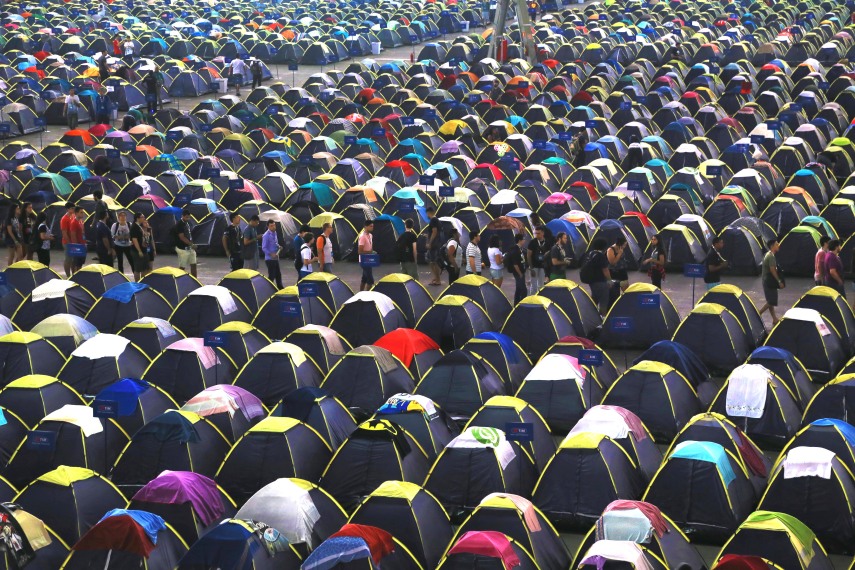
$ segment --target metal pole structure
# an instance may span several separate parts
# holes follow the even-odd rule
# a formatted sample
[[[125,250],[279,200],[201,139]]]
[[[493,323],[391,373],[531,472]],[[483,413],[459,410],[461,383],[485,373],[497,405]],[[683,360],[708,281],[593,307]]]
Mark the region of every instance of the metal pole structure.
[[[537,64],[533,25],[528,13],[528,7],[525,0],[498,0],[489,52],[489,57],[496,59],[502,41],[506,38],[507,16],[511,1],[515,1],[517,16],[517,21],[520,31],[521,46],[524,58],[532,65]]]

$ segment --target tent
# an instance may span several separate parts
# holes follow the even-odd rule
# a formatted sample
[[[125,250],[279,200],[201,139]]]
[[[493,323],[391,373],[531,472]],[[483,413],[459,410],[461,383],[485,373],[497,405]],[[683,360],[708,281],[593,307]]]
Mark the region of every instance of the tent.
[[[552,279],[538,291],[537,295],[549,299],[554,303],[567,315],[574,327],[575,336],[588,337],[602,324],[602,317],[586,290],[573,281],[565,279]]]
[[[673,336],[673,340],[687,347],[700,357],[709,370],[714,373],[726,373],[745,361],[753,345],[753,340],[749,332],[745,331],[736,316],[723,306],[713,303],[702,302],[696,305],[685,319],[681,322]]]
[[[230,358],[210,347],[204,345],[203,338],[191,337],[173,343],[154,359],[142,375],[142,379],[164,390],[179,403],[185,402],[206,388],[221,383],[227,383],[233,380],[236,373],[235,365]]]
[[[149,317],[141,317],[129,323],[118,332],[119,336],[125,337],[152,359],[168,346],[185,337],[165,320]]]
[[[604,347],[637,348],[647,348],[659,340],[671,339],[681,320],[675,306],[668,296],[650,284],[637,282],[630,285],[623,295],[613,304],[606,317],[598,342]]]
[[[852,550],[850,539],[855,525],[847,499],[855,484],[851,473],[833,451],[817,447],[790,447],[786,454],[781,455],[770,476],[769,484],[757,508],[764,510],[783,513],[796,518],[811,529],[827,551],[832,553],[847,554]],[[809,495],[816,498],[810,501],[804,499]]]
[[[766,335],[765,325],[751,298],[735,285],[720,283],[709,290],[700,298],[699,303],[714,303],[724,307],[737,318],[743,330],[749,335],[753,346],[757,346],[762,342]]]
[[[597,350],[603,353],[603,363],[597,366],[585,365],[582,366],[586,373],[591,375],[599,386],[603,387],[607,387],[614,383],[619,374],[614,363],[606,351],[602,350],[597,344],[587,338],[575,336],[568,336],[562,338],[551,347],[548,352],[550,354],[562,354],[578,359],[582,350]]]
[[[541,414],[553,432],[557,434],[568,432],[589,408],[602,399],[602,390],[594,378],[581,368],[576,358],[563,354],[546,354],[528,374],[517,392],[516,397],[528,403]]]
[[[460,521],[465,514],[476,508],[485,497],[492,493],[510,493],[526,498],[530,497],[537,474],[537,470],[532,459],[520,445],[507,439],[503,430],[487,427],[469,427],[447,445],[431,468],[425,480],[424,488],[435,496],[443,505],[453,521]]]
[[[103,388],[115,381],[125,377],[140,378],[150,363],[148,357],[127,339],[116,335],[106,334],[98,334],[83,343],[73,351],[57,375],[58,378],[85,396],[90,397],[97,393]]]
[[[415,329],[425,334],[439,344],[440,348],[446,353],[462,346],[466,341],[479,334],[493,330],[489,317],[483,308],[468,298],[456,295],[451,295],[439,298],[421,317],[416,325]]]
[[[238,387],[224,384],[219,384],[205,389],[181,406],[181,411],[190,411],[196,413],[209,421],[232,443],[245,434],[250,427],[256,424],[267,412],[260,400],[250,393]]]
[[[352,511],[362,499],[385,481],[422,482],[430,466],[428,456],[412,436],[401,427],[383,419],[376,419],[362,422],[334,454],[320,479],[319,485],[326,490],[348,511]]]
[[[547,298],[534,295],[526,297],[519,302],[508,317],[503,326],[501,332],[511,337],[526,353],[532,361],[538,360],[558,339],[574,334],[575,330],[569,316],[556,304]]]
[[[206,285],[191,291],[180,301],[176,304],[173,312],[169,318],[169,322],[184,334],[190,336],[200,336],[207,332],[215,329],[224,323],[234,321],[247,322],[251,321],[251,315],[244,302],[225,287],[212,285]]]
[[[821,419],[839,419],[847,422],[850,409],[848,396],[855,385],[855,374],[841,374],[822,386],[811,399],[803,414],[803,424]]]
[[[825,317],[834,328],[844,342],[845,349],[849,355],[855,350],[855,314],[844,296],[830,287],[818,286],[807,291],[793,306],[797,308],[814,309]]]
[[[756,500],[751,483],[739,462],[718,443],[686,440],[675,446],[670,452],[647,489],[642,500],[656,505],[687,533],[699,540],[710,540],[723,541],[733,533],[752,510]]]
[[[98,329],[86,320],[78,316],[61,313],[48,317],[33,327],[30,332],[37,334],[49,341],[67,358],[82,343],[98,334]]]
[[[404,314],[408,322],[414,325],[425,311],[430,307],[433,302],[432,296],[420,282],[407,275],[399,273],[392,273],[377,280],[372,290],[373,291],[387,295]]]
[[[426,397],[440,405],[441,408],[453,418],[458,419],[469,418],[492,397],[506,394],[504,384],[495,369],[484,358],[461,350],[452,350],[439,359],[424,375],[415,390],[415,394]]]
[[[284,341],[299,347],[316,363],[324,374],[351,348],[345,339],[333,330],[327,327],[318,325],[304,325],[286,336]]]
[[[255,315],[263,304],[276,293],[276,286],[268,279],[256,271],[248,269],[241,269],[227,274],[219,281],[218,285],[226,288],[242,300],[251,314]]]
[[[63,365],[64,357],[57,348],[37,334],[25,332],[13,332],[0,336],[0,354],[2,365],[2,372],[0,380],[4,386],[13,380],[32,374],[42,374],[55,377]]]
[[[380,293],[373,291],[361,291],[345,302],[335,315],[330,324],[331,328],[340,332],[349,343],[354,346],[373,343],[387,333],[408,326],[406,317],[390,298]]]
[[[463,275],[452,283],[440,294],[440,298],[445,296],[454,295],[467,298],[475,302],[486,311],[494,328],[499,329],[512,311],[512,305],[498,287],[485,277],[473,274]]]
[[[22,377],[7,384],[0,392],[0,407],[13,413],[29,427],[35,426],[43,417],[67,404],[82,404],[86,403],[74,388],[54,377],[37,374]]]
[[[242,503],[265,485],[281,477],[295,477],[308,480],[318,479],[332,456],[332,450],[321,435],[311,427],[293,418],[283,417],[267,417],[249,429],[232,447],[224,459],[216,474],[217,481],[238,503]]]
[[[271,412],[271,416],[291,417],[300,421],[315,429],[331,447],[335,451],[356,428],[356,422],[345,406],[337,399],[328,395],[321,389],[312,387],[303,387],[295,390],[286,395]]]
[[[284,342],[273,342],[259,349],[240,370],[234,380],[233,384],[259,397],[266,406],[271,407],[293,391],[305,386],[317,386],[321,383],[323,376],[316,363],[297,346]]]
[[[225,519],[192,545],[178,563],[177,568],[181,570],[201,570],[212,567],[221,568],[239,568],[257,570],[279,567],[286,568],[298,568],[302,559],[294,545],[289,544],[281,533],[262,522],[238,519]]]
[[[845,349],[840,336],[828,320],[815,310],[803,308],[792,308],[785,312],[778,324],[773,328],[765,342],[766,346],[781,348],[789,351],[805,366],[814,382],[824,382],[834,377],[843,365],[845,358]]]
[[[431,461],[435,460],[438,455],[455,436],[459,434],[459,428],[441,408],[427,397],[401,393],[389,398],[377,411],[373,418],[386,420],[399,426],[408,432],[419,444],[428,455]]]
[[[816,385],[811,382],[808,372],[800,362],[789,352],[783,349],[764,346],[754,350],[746,361],[747,364],[758,364],[773,372],[785,385],[800,409],[804,410],[817,389]]]
[[[111,266],[107,266],[99,263],[84,266],[71,277],[70,280],[82,286],[97,299],[103,295],[106,290],[123,283],[128,283],[128,279],[123,274],[119,272]]]
[[[389,351],[409,369],[414,378],[422,378],[429,368],[442,356],[442,352],[434,341],[422,333],[413,329],[403,328],[398,328],[387,333],[375,341],[374,345]]]
[[[500,532],[494,531],[469,531],[455,541],[438,566],[436,570],[465,570],[475,567],[485,570],[500,570],[509,568],[519,568],[519,570],[535,570],[539,567],[532,557],[524,547],[508,536]]]
[[[59,313],[66,313],[78,316],[84,317],[95,301],[94,297],[82,287],[75,282],[58,279],[52,279],[34,289],[11,317],[14,323],[23,330],[28,330],[49,316]]]
[[[147,285],[159,293],[169,302],[171,306],[175,307],[194,290],[202,286],[197,279],[180,269],[173,267],[160,267],[153,270],[140,280],[139,282]],[[185,331],[181,331],[185,334],[191,334]]]
[[[301,297],[297,286],[293,285],[283,288],[275,293],[257,310],[251,324],[272,339],[282,339],[298,328],[307,324],[328,326],[334,315],[325,302],[319,297]]]

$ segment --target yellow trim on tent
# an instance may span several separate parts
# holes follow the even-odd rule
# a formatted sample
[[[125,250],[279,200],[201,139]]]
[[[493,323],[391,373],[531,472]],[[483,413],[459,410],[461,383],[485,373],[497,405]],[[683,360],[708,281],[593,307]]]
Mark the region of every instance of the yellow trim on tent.
[[[284,433],[301,424],[300,421],[290,417],[268,416],[263,419],[257,424],[249,429],[248,432],[257,433]]]
[[[649,283],[641,282],[635,282],[630,285],[627,289],[625,293],[648,293],[659,292],[658,288]]]
[[[528,403],[521,399],[513,396],[499,395],[490,398],[481,409],[488,407],[508,407],[512,408],[518,413],[525,409],[528,405]]]
[[[816,296],[829,297],[835,299],[841,296],[839,292],[829,287],[825,286],[815,286],[807,291],[802,297],[810,295]]]
[[[552,304],[551,300],[545,297],[538,295],[529,295],[520,301],[519,305],[538,305],[543,307],[547,307]]]
[[[319,272],[313,272],[306,276],[301,280],[306,281],[321,281],[327,283],[331,282],[338,279],[338,277],[332,274],[318,271]]]
[[[172,411],[178,413],[193,424],[197,424],[200,420],[204,420],[201,416],[193,412],[179,409],[177,410],[167,410]]]
[[[40,476],[35,480],[43,482],[65,487],[71,486],[75,482],[99,476],[94,471],[85,468],[60,465],[59,467]]]
[[[387,481],[383,483],[368,496],[375,497],[398,498],[412,502],[422,488],[414,483],[398,481]]]
[[[644,372],[658,373],[663,376],[675,370],[673,367],[661,362],[648,360],[643,360],[632,366],[626,371],[632,370]],[[615,383],[617,383],[616,379]]]
[[[568,279],[554,279],[556,280],[551,280],[543,287],[560,288],[565,288],[570,290],[578,288],[580,286],[575,281]]]
[[[59,379],[54,377],[40,374],[31,374],[19,378],[7,384],[6,387],[16,388],[39,389],[54,383],[63,383]]]
[[[745,293],[740,288],[734,285],[722,283],[722,284],[717,285],[707,292],[725,293],[730,294],[737,296],[741,296]]]
[[[0,336],[0,342],[11,343],[27,344],[44,339],[39,334],[24,331],[15,331],[2,336]]]
[[[406,274],[398,273],[392,273],[385,276],[378,280],[378,283],[404,283],[409,281],[413,281],[412,277]]]
[[[237,279],[250,279],[257,275],[262,275],[257,271],[249,269],[237,269],[239,270],[232,271],[226,274],[222,279],[228,279],[226,278]]]
[[[27,260],[21,260],[10,265],[7,269],[29,269],[33,271],[41,269],[50,269],[49,267],[44,265],[37,261]]]
[[[169,275],[175,277],[179,277],[183,275],[190,275],[183,270],[176,267],[168,266],[157,268],[151,271],[150,274]]]
[[[435,301],[435,305],[454,306],[463,306],[467,302],[475,302],[467,297],[460,295],[447,295]]]
[[[290,296],[297,297],[299,294],[298,287],[295,285],[291,285],[285,287],[273,294],[276,296],[281,296],[285,297]]]
[[[559,444],[559,449],[596,449],[600,443],[606,436],[602,434],[591,432],[579,432],[574,434],[570,434]]]
[[[102,264],[91,264],[85,266],[78,271],[80,271],[96,273],[100,273],[102,275],[106,275],[114,273],[117,273],[117,270],[111,266],[109,266]]]
[[[724,306],[714,303],[706,303],[702,302],[697,305],[692,309],[691,313],[696,314],[702,314],[719,315],[727,310]]]
[[[459,283],[463,285],[480,286],[491,281],[480,275],[468,274],[458,279],[455,283]]]
[[[243,334],[245,334],[254,330],[253,326],[247,323],[240,321],[231,321],[224,323],[214,329],[215,331],[220,332],[237,332]]]

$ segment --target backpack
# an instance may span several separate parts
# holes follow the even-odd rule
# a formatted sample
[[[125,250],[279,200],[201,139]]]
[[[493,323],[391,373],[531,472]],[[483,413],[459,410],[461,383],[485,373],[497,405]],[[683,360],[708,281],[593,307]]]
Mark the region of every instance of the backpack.
[[[405,238],[407,238],[407,232],[403,232],[398,238],[396,242],[396,249],[399,262],[408,262],[407,255],[408,257],[408,251],[410,248],[409,240]]]
[[[517,247],[517,254],[514,253],[514,247],[506,252],[503,252],[503,266],[507,272],[513,274],[514,272],[513,268],[517,260],[516,255],[520,254]]]
[[[304,243],[300,248],[300,249],[295,252],[295,257],[294,264],[295,268],[298,272],[302,270],[304,266],[303,264],[302,251],[306,244]]]
[[[182,220],[178,220],[178,222],[170,229],[169,236],[171,243],[171,248],[185,247],[183,242],[179,238],[179,234],[189,233],[189,229],[186,223]],[[190,238],[189,234],[187,237]]]
[[[437,263],[441,269],[447,269],[451,266],[449,262],[448,255],[448,250],[449,244],[452,239],[448,239],[440,248],[437,259]]]
[[[596,274],[598,270],[594,265],[593,261],[597,258],[597,254],[602,255],[602,252],[596,251],[590,251],[583,258],[580,273],[580,280],[585,284],[590,284],[595,282],[597,278]]]

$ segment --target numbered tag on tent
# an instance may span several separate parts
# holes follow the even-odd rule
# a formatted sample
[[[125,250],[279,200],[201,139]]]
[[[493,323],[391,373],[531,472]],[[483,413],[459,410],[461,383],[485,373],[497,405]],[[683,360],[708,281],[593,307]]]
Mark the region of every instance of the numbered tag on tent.
[[[771,120],[766,122],[766,123],[768,129],[773,131],[777,131],[781,129],[781,122],[777,120]]]
[[[706,172],[708,176],[720,176],[722,173],[722,167],[719,165],[711,165],[706,167]]]
[[[7,134],[11,132],[11,124],[7,122],[3,122],[5,123],[0,123],[0,133],[2,133]]]
[[[125,152],[132,152],[136,150],[136,143],[132,141],[123,141],[118,143],[118,147],[120,151]]]
[[[614,317],[611,323],[611,327],[613,331],[625,332],[631,332],[634,328],[634,319],[631,317]]]
[[[85,244],[66,244],[66,253],[69,257],[80,258],[85,258],[87,254],[87,249]]]
[[[749,152],[749,145],[745,144],[736,144],[735,147],[736,151],[740,153],[745,153]]]
[[[765,142],[765,136],[763,135],[751,135],[750,138],[750,142],[753,144],[764,144]]]
[[[438,120],[439,116],[436,110],[428,110],[424,112],[424,119],[427,120]]]
[[[517,88],[520,89],[527,89],[530,87],[530,83],[527,81],[521,81],[517,84]]]
[[[187,194],[179,194],[174,197],[173,201],[173,205],[181,207],[185,206],[191,202],[191,196]]]
[[[643,184],[641,181],[637,180],[631,180],[627,182],[627,189],[630,191],[642,191],[643,189]]]
[[[435,178],[433,175],[421,175],[419,178],[419,184],[423,186],[431,186],[434,184]]]
[[[203,178],[216,178],[220,177],[220,170],[216,168],[204,168],[201,173]]]
[[[453,13],[459,13],[459,9],[458,6],[455,5],[450,7],[450,12]]]
[[[357,137],[353,135],[346,135],[343,140],[345,145],[353,145],[357,143]]]
[[[624,111],[631,110],[632,108],[632,102],[626,101],[622,101],[619,106],[619,109]]]
[[[818,83],[818,87],[823,90],[825,90],[829,89],[830,85],[831,84],[827,81],[821,81],[819,82]]]
[[[385,128],[379,127],[381,128],[376,128],[372,129],[372,136],[377,137],[384,137],[386,136],[386,132]]]
[[[532,442],[534,439],[534,427],[533,423],[523,422],[508,422],[505,426],[505,436],[508,441],[525,442]]]
[[[119,405],[117,401],[113,400],[109,400],[95,399],[92,405],[93,411],[93,416],[97,418],[111,419],[115,419],[119,417]]]
[[[311,298],[319,296],[319,287],[318,283],[310,282],[299,282],[298,285],[298,295],[301,297]]]
[[[106,154],[107,158],[113,159],[116,158],[120,158],[121,154],[119,150],[114,148],[110,148],[112,149],[106,149]]]
[[[706,269],[704,264],[685,264],[683,269],[683,273],[685,277],[692,278],[703,278],[706,273]]]
[[[265,113],[272,115],[280,113],[282,110],[280,106],[278,105],[269,105],[269,106],[265,108]]]
[[[301,316],[302,312],[302,305],[298,302],[282,302],[280,305],[280,310],[281,316],[286,317],[297,317]]]
[[[311,103],[311,99],[304,97],[303,97],[298,100],[298,105],[301,106],[305,106]]]
[[[415,209],[415,205],[412,201],[408,200],[407,201],[403,201],[399,204],[398,211],[402,213],[413,213]]]
[[[205,132],[211,132],[213,128],[213,126],[209,124],[201,124],[200,127],[200,131]]]
[[[211,331],[204,333],[203,338],[204,346],[213,348],[218,347],[225,347],[227,343],[228,339],[228,335],[226,333]]]
[[[229,179],[229,189],[234,190],[244,190],[244,181],[240,177],[236,179]]]
[[[52,431],[44,430],[32,430],[27,435],[25,446],[29,449],[35,451],[53,451],[56,446],[57,433]]]
[[[415,121],[413,117],[405,116],[400,118],[403,126],[411,126],[415,125]]]
[[[602,366],[605,361],[604,353],[600,350],[594,349],[581,349],[578,353],[578,362],[583,365],[592,366]]]
[[[573,134],[570,132],[562,132],[558,133],[558,139],[562,141],[571,141],[573,138]]]
[[[455,192],[454,187],[450,186],[438,186],[438,193],[439,197],[448,198],[454,197]]]
[[[412,43],[414,43],[418,41],[418,36],[414,34],[410,34],[409,37],[409,41]]]
[[[648,102],[648,98],[645,96],[641,96],[637,98],[636,101],[639,105],[644,105],[646,106]]]
[[[588,129],[596,129],[598,125],[597,121],[593,119],[590,119],[585,121],[585,128]],[[570,138],[565,140],[571,140],[572,138],[572,133]],[[630,107],[631,109],[631,105],[630,103]]]
[[[643,294],[639,295],[639,306],[647,308],[655,307],[656,308],[660,307],[661,297],[660,293],[652,293],[648,294]]]
[[[311,166],[313,163],[313,158],[310,156],[300,156],[298,159],[298,163],[303,166]]]
[[[165,134],[167,135],[166,136],[167,140],[176,141],[181,140],[183,137],[183,133],[180,131],[170,131]]]
[[[429,65],[425,67],[425,73],[429,75],[435,75],[436,71],[436,67],[431,65]]]
[[[802,111],[802,107],[800,104],[796,103],[791,103],[788,108],[788,112],[789,111],[793,113],[798,113]]]
[[[536,140],[532,143],[534,149],[541,150],[545,149],[547,144],[547,141],[543,140]]]
[[[598,17],[598,20],[601,21],[608,21],[608,15],[604,14],[600,14]]]

